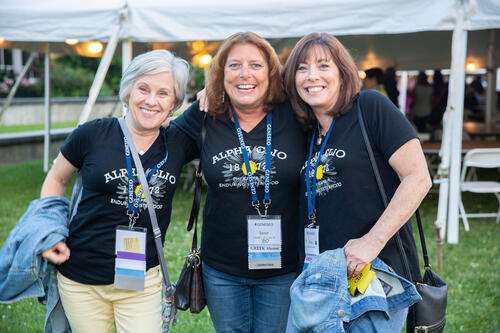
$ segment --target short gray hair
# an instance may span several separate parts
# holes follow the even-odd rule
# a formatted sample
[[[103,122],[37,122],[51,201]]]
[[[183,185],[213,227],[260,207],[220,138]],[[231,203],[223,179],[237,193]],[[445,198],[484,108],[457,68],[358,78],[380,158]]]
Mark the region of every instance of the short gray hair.
[[[174,110],[178,109],[182,104],[186,93],[186,89],[189,73],[189,64],[185,60],[175,56],[170,52],[166,50],[153,50],[135,57],[122,75],[119,94],[120,100],[126,105],[132,86],[137,79],[144,75],[150,75],[164,72],[168,72],[172,73],[174,81],[175,99]]]

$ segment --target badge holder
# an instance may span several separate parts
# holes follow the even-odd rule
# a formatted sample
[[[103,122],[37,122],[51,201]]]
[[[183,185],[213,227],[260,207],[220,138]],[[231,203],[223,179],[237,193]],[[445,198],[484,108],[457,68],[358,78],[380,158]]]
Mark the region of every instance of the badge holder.
[[[281,269],[282,267],[281,253],[282,247],[281,222],[281,216],[277,215],[251,215],[247,216],[248,236],[248,266],[249,270],[264,269]]]
[[[307,269],[308,266],[315,257],[319,255],[319,226],[314,223],[310,223],[304,230],[304,234],[305,256],[303,270]]]
[[[116,256],[115,261],[115,270],[114,287],[117,289],[122,289],[140,291],[144,291],[146,267],[146,239],[147,229],[140,227],[118,226],[116,230],[115,252]]]

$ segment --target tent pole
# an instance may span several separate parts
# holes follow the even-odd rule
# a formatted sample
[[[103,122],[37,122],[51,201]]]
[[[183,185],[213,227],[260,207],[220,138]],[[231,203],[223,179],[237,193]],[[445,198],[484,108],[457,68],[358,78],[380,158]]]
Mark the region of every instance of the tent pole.
[[[439,154],[441,161],[437,171],[437,174],[433,182],[439,185],[439,195],[437,215],[435,226],[437,232],[436,243],[438,250],[438,263],[439,271],[442,271],[442,245],[446,229],[446,222],[448,210],[449,186],[449,174],[450,152],[452,126],[452,120],[453,114],[452,110],[449,106],[443,116],[443,133],[441,143],[441,148]]]
[[[37,54],[36,52],[32,52],[22,70],[16,79],[16,80],[9,93],[0,111],[0,119],[5,111],[9,106],[22,80],[25,76],[34,59]]]
[[[93,82],[89,92],[89,96],[83,109],[79,119],[78,124],[82,124],[87,121],[97,98],[101,88],[114,53],[118,42],[120,31],[122,26],[122,22],[120,20],[120,24],[116,27],[111,36],[100,62]]]
[[[132,60],[133,51],[133,47],[132,40],[127,40],[122,42],[122,74],[124,73],[127,67],[128,67]],[[122,113],[124,117],[126,113],[126,109],[125,106],[122,106]]]
[[[457,13],[457,20],[452,39],[452,50],[451,73],[452,78],[449,88],[451,98],[447,101],[451,103],[452,117],[452,130],[450,156],[449,197],[448,210],[448,230],[447,239],[449,243],[458,243],[459,225],[459,202],[461,197],[460,182],[461,155],[462,141],[463,115],[464,102],[465,68],[467,45],[467,32],[464,27],[465,15],[464,5],[461,1]]]
[[[44,164],[43,168],[44,172],[48,172],[49,168],[49,162],[50,140],[51,111],[50,88],[50,47],[49,43],[46,43],[45,48],[44,81],[44,103],[45,107],[44,118],[45,125],[44,138]]]
[[[487,89],[485,117],[485,124],[488,128],[492,123],[492,119],[496,112],[496,67],[494,57],[495,31],[490,29],[489,34],[488,56],[487,61],[487,72],[488,70],[487,79],[488,85]]]

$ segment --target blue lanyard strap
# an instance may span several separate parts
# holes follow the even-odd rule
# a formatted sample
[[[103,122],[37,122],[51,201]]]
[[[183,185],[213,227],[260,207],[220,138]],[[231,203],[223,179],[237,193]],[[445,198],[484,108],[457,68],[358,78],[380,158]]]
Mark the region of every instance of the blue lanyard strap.
[[[320,163],[321,156],[324,150],[327,143],[336,119],[334,116],[331,124],[329,129],[318,154],[314,168],[314,174],[312,177],[312,190],[311,187],[311,178],[310,171],[312,160],[314,141],[317,130],[315,130],[312,136],[310,144],[308,160],[306,166],[306,185],[308,208],[308,215],[310,222],[309,226],[313,226],[316,222],[316,181],[317,169]]]
[[[267,215],[267,211],[271,203],[270,194],[271,163],[271,154],[272,132],[272,113],[268,111],[266,118],[266,147],[265,170],[264,195],[264,200],[263,202],[265,210],[264,215]],[[260,216],[260,204],[258,198],[252,171],[241,128],[234,109],[232,111],[236,131],[245,165],[246,168],[249,186],[252,198],[252,205],[257,211]]]
[[[138,192],[134,200],[134,178],[131,159],[131,154],[129,144],[125,136],[124,137],[124,145],[125,157],[127,166],[128,182],[128,203],[127,214],[129,217],[129,224],[132,228],[136,221],[139,216],[139,206],[143,193],[143,189],[141,185]],[[168,158],[167,135],[169,134],[164,129],[160,129],[160,133],[163,137],[164,144],[166,153],[164,158],[153,167],[147,175],[146,179],[148,183],[152,177],[166,162]]]

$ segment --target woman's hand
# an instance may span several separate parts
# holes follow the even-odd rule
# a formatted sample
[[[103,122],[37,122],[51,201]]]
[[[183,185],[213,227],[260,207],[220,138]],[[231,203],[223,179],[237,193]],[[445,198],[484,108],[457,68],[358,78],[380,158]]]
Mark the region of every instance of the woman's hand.
[[[69,259],[70,255],[70,251],[65,242],[64,241],[60,241],[50,248],[42,252],[42,257],[47,260],[48,260],[54,264],[58,265],[63,263]]]
[[[346,257],[347,265],[347,272],[350,277],[358,275],[366,265],[376,258],[385,245],[385,242],[380,241],[373,237],[369,233],[358,239],[352,239],[347,242],[344,247],[344,252]]]
[[[197,98],[197,99],[199,102],[199,107],[200,111],[208,112],[209,107],[208,103],[208,99],[206,93],[206,88],[204,88],[196,94]]]
[[[163,127],[165,128],[169,127],[170,123],[178,117],[176,116],[170,116],[172,117],[168,117],[162,124]]]

